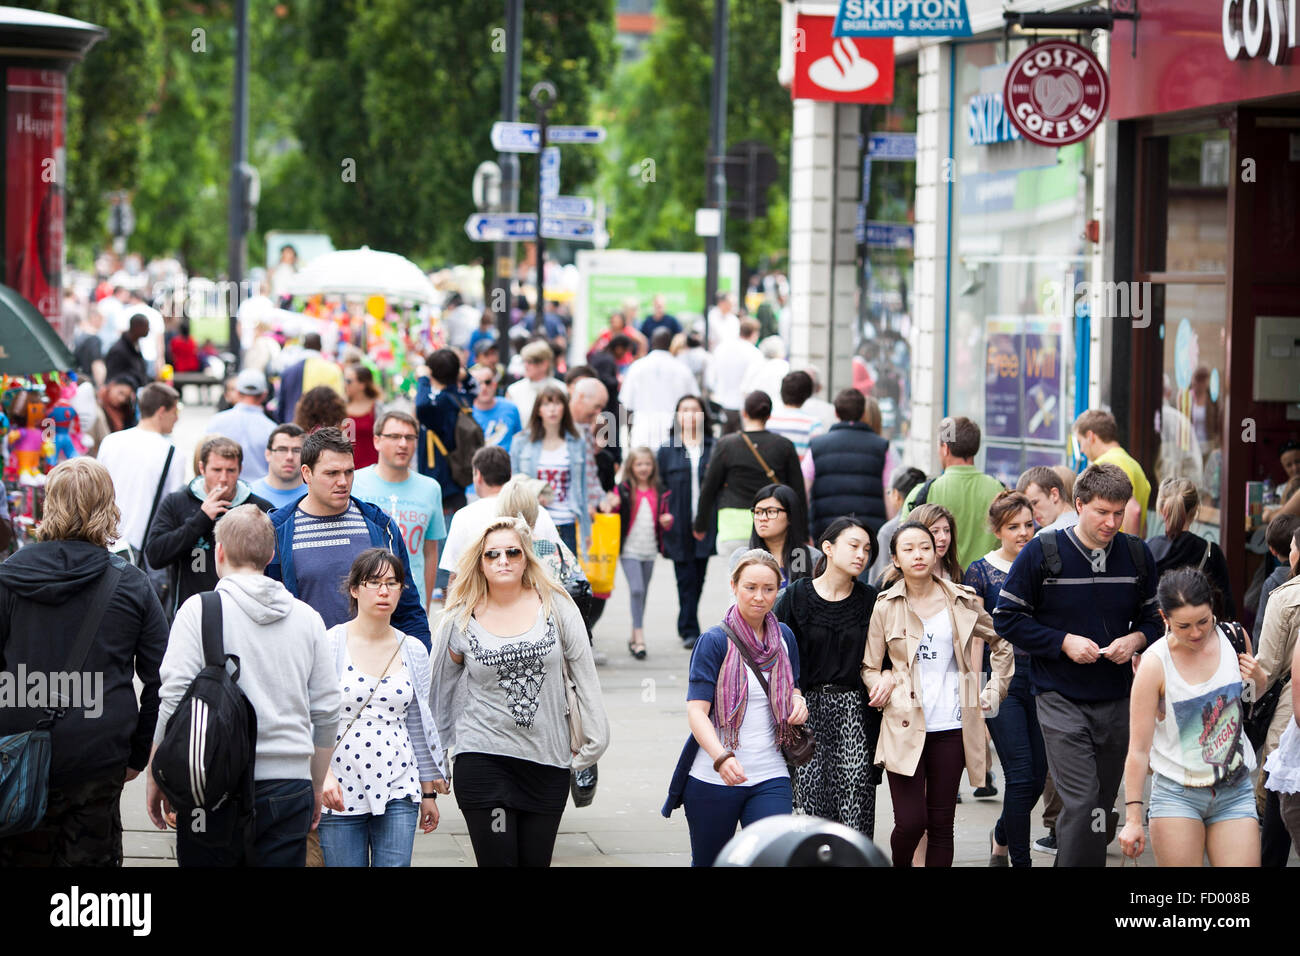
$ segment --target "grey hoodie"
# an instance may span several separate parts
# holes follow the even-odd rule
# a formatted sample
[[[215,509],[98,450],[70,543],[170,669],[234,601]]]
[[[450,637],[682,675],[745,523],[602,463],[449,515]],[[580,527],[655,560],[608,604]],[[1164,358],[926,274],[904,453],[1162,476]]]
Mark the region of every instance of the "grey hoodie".
[[[224,652],[240,657],[239,686],[252,704],[258,717],[255,780],[308,779],[314,748],[334,746],[341,700],[334,658],[322,620],[314,608],[294,598],[281,583],[261,575],[240,573],[222,577],[215,590],[222,596]],[[191,682],[204,665],[201,632],[201,600],[197,594],[186,601],[177,613],[161,669],[162,686],[159,717],[154,736],[155,745],[161,741],[169,720]]]

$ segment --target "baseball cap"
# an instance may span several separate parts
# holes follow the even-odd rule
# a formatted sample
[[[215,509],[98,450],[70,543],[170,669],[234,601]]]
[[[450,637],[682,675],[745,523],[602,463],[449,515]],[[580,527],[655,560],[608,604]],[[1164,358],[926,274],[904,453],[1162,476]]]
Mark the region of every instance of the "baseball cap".
[[[236,379],[236,389],[240,395],[259,395],[264,394],[269,390],[267,381],[264,374],[256,369],[245,369],[240,371]]]

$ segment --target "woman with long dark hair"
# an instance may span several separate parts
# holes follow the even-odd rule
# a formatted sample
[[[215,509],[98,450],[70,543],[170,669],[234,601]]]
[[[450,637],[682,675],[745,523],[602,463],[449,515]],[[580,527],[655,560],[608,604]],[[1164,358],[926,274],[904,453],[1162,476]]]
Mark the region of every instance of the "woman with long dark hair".
[[[668,509],[674,521],[662,534],[662,551],[674,564],[679,602],[677,632],[687,650],[692,649],[699,636],[698,608],[709,558],[716,549],[716,530],[712,529],[700,539],[691,532],[699,509],[700,490],[714,449],[714,441],[707,405],[698,396],[688,395],[678,400],[668,441],[656,453],[661,480],[668,495]]]
[[[1260,833],[1251,777],[1256,757],[1244,731],[1243,688],[1248,684],[1261,687],[1266,675],[1250,653],[1239,653],[1216,623],[1213,608],[1213,589],[1207,576],[1198,569],[1185,567],[1166,572],[1157,587],[1157,600],[1167,633],[1143,654],[1131,689],[1129,750],[1125,767],[1126,823],[1119,835],[1121,850],[1134,859],[1143,851],[1142,794],[1148,767],[1154,772],[1150,796],[1151,841],[1158,866],[1200,866],[1207,853],[1212,866],[1259,866]]]
[[[551,488],[551,498],[545,505],[563,541],[574,553],[578,552],[577,529],[581,530],[584,541],[590,541],[592,514],[602,495],[589,446],[580,435],[573,420],[566,391],[559,383],[547,383],[538,390],[526,428],[512,439],[511,458],[514,472],[541,479]]]
[[[795,769],[794,805],[809,814],[843,823],[873,838],[876,788],[880,778],[873,765],[880,726],[880,713],[867,705],[867,695],[859,674],[865,653],[867,628],[878,592],[858,579],[871,560],[872,535],[866,523],[854,516],[833,519],[822,536],[817,576],[797,579],[782,591],[774,610],[778,620],[790,628],[797,642],[801,664],[801,680],[809,715],[808,725],[817,743],[812,761]]]
[[[765,550],[776,559],[782,575],[781,587],[785,587],[792,581],[811,576],[816,562],[816,554],[809,544],[804,500],[792,488],[781,484],[768,484],[759,489],[752,502],[753,526],[749,548],[736,549],[731,556],[733,564],[747,551],[753,549]]]
[[[378,463],[378,453],[374,440],[374,427],[376,423],[376,406],[381,393],[375,383],[372,371],[360,363],[345,365],[344,374],[347,419],[351,421],[354,434],[351,438],[354,448],[354,465],[357,470]]]

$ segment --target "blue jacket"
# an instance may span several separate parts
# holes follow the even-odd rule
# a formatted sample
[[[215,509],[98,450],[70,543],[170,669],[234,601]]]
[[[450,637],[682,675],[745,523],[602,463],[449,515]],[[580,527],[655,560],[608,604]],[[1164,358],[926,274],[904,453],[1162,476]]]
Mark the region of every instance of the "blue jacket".
[[[662,552],[675,562],[707,558],[715,552],[716,540],[716,528],[712,528],[703,541],[697,541],[692,532],[695,516],[691,511],[691,488],[690,459],[681,443],[671,441],[658,449],[657,460],[661,480],[669,495],[669,510],[673,517],[673,526],[662,533]],[[712,435],[704,435],[698,470],[698,483],[702,488],[714,445]]]
[[[716,683],[730,643],[720,623],[701,634],[693,650],[689,669],[688,700],[707,700],[712,704],[715,698]],[[687,739],[672,778],[667,799],[660,812],[667,818],[683,801],[683,795],[692,765],[700,748],[692,733]],[[783,623],[778,622],[778,627],[785,644],[791,665],[794,687],[799,687],[800,663],[797,642],[790,628]],[[743,760],[744,754],[737,754]]]
[[[418,379],[415,405],[416,417],[422,427],[417,447],[417,463],[419,472],[438,481],[445,500],[464,491],[453,479],[449,459],[438,451],[430,432],[435,433],[449,453],[455,450],[455,429],[462,404],[455,390],[446,388],[434,395],[430,378],[423,376]]]
[[[407,550],[399,528],[393,520],[379,507],[352,497],[351,502],[358,507],[367,525],[372,546],[384,548],[400,557],[403,569],[404,586],[391,622],[396,630],[419,639],[427,648],[431,648],[431,637],[427,613],[421,605],[417,588],[411,573]],[[265,575],[281,582],[297,598],[298,592],[292,545],[294,526],[298,509],[297,505],[276,510],[270,515],[276,537],[275,555],[266,569]]]
[[[591,539],[591,521],[589,509],[592,505],[593,491],[599,492],[597,477],[594,473],[588,475],[586,466],[589,449],[583,438],[566,434],[564,438],[568,455],[570,476],[569,499],[577,512],[576,520],[582,533],[583,547],[587,546]],[[538,464],[542,449],[542,441],[531,441],[529,432],[526,430],[515,435],[510,450],[514,474],[523,474],[531,478],[537,478]],[[592,482],[593,488],[588,488],[588,481]]]

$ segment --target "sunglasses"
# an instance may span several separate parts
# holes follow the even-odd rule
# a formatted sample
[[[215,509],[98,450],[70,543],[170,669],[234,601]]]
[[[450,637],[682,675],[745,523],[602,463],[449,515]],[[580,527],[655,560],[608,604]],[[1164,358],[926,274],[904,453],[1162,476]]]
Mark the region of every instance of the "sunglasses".
[[[491,549],[487,550],[483,553],[483,557],[490,562],[497,562],[503,553],[509,561],[515,561],[522,558],[524,551],[520,548],[514,547],[503,549]]]

